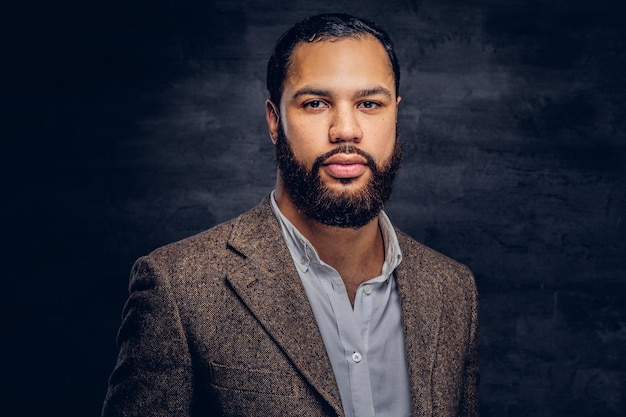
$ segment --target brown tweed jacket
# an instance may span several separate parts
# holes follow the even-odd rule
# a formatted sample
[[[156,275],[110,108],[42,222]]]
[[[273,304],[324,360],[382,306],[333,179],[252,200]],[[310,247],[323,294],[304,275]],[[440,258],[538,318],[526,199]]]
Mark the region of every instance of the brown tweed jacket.
[[[163,247],[136,261],[131,274],[130,291],[118,336],[119,352],[118,362],[111,376],[102,416],[344,416],[339,393],[318,327],[267,197],[260,205],[235,219],[192,237]],[[396,271],[402,311],[412,402],[412,416],[477,416],[477,297],[473,277],[467,268],[397,232],[404,259]]]

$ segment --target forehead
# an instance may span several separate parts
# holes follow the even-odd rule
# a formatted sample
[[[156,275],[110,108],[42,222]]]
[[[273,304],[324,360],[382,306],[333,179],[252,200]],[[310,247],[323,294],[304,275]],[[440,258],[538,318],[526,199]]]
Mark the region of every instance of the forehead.
[[[284,83],[285,90],[304,84],[324,84],[320,87],[328,87],[332,86],[345,87],[360,85],[360,88],[369,88],[374,84],[378,84],[394,92],[394,75],[390,58],[381,43],[374,37],[369,34],[354,38],[342,38],[308,43],[304,42],[300,43],[294,48]]]

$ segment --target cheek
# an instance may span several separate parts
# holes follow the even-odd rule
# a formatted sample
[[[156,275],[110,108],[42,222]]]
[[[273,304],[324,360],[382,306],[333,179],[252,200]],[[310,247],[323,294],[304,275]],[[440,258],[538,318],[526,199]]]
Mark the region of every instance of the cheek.
[[[300,164],[304,166],[310,170],[316,157],[313,153],[306,139],[298,135],[298,129],[294,129],[293,126],[286,126],[282,129],[284,130],[285,139],[296,161]]]
[[[322,153],[328,151],[323,149],[323,145],[327,136],[324,132],[321,123],[304,123],[297,120],[293,120],[288,123],[283,124],[284,133],[292,149],[294,154],[299,160],[304,161],[309,165],[308,159],[315,159],[317,153]]]
[[[305,132],[305,126],[303,122],[298,118],[293,116],[292,112],[288,111],[284,113],[283,112],[284,116],[281,120],[281,125],[286,136],[288,138],[292,141],[296,139],[299,141],[303,135],[303,132]]]
[[[384,120],[379,120],[368,125],[365,130],[365,139],[366,141],[369,135],[369,143],[373,146],[375,153],[386,158],[392,153],[396,138],[396,126],[395,119],[386,119]]]
[[[285,132],[288,136],[296,136],[300,138],[312,141],[317,139],[318,140],[322,137],[326,138],[327,129],[328,129],[326,121],[323,117],[310,115],[307,117],[286,117],[288,121],[284,121],[283,125]]]

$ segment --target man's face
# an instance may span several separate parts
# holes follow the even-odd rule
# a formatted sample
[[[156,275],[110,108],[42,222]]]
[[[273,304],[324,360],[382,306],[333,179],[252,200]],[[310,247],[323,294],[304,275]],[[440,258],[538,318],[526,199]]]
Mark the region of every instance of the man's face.
[[[374,37],[364,36],[360,38],[299,44],[293,51],[290,69],[284,82],[278,118],[272,111],[279,111],[268,104],[268,121],[272,135],[276,139],[278,164],[285,190],[297,208],[310,218],[328,225],[357,228],[366,224],[376,216],[391,194],[391,188],[400,160],[400,149],[396,133],[396,118],[399,99],[396,95],[394,78],[389,59],[382,45]]]

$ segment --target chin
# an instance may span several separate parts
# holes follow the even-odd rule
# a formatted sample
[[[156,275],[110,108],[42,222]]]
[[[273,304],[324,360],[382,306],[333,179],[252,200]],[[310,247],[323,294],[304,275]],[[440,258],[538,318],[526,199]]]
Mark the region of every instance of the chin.
[[[336,188],[340,194],[347,195],[355,195],[360,194],[366,190],[366,184],[357,184],[353,181],[351,182],[347,182],[341,181]],[[328,188],[333,189],[333,186]]]
[[[324,175],[320,177],[327,177],[322,179],[324,185],[330,189],[336,188],[345,191],[359,191],[364,189],[367,185],[371,179],[371,175],[366,172],[358,177],[346,178],[337,178],[331,177]]]

